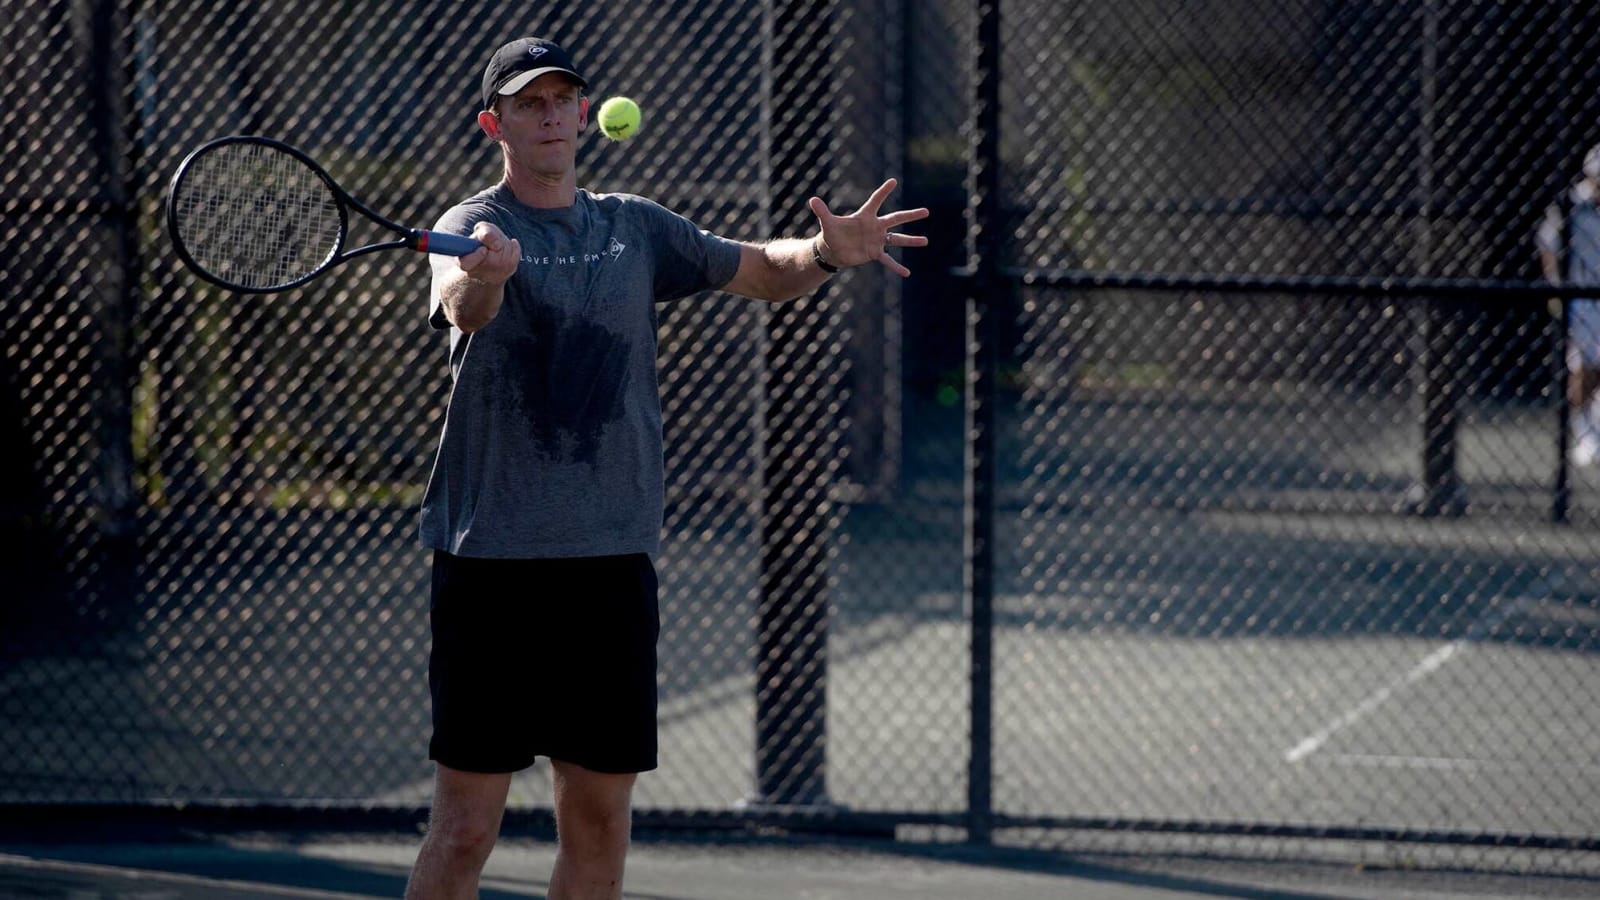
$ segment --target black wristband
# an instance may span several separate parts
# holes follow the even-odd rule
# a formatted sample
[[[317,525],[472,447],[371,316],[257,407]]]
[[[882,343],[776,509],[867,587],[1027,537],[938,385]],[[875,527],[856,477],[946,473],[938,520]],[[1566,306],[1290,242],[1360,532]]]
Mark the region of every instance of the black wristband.
[[[835,274],[839,272],[840,268],[826,261],[822,255],[820,249],[820,239],[814,239],[811,245],[813,258],[818,267],[828,274]]]

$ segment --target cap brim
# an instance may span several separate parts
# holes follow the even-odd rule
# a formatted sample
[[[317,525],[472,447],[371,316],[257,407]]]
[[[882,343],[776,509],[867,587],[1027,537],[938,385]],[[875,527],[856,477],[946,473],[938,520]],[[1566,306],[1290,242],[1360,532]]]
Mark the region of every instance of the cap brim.
[[[502,96],[507,96],[515,94],[538,77],[551,73],[561,73],[570,77],[581,87],[587,87],[588,83],[574,71],[559,67],[544,67],[521,72],[501,86],[496,93]]]

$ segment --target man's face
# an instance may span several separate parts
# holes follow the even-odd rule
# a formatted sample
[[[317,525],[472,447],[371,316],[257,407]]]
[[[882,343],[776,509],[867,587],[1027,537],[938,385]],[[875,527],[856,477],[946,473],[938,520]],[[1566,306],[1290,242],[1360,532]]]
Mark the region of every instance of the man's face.
[[[548,73],[535,79],[514,95],[501,97],[498,103],[498,139],[502,141],[515,163],[530,172],[542,174],[562,174],[574,167],[577,137],[586,125],[587,111],[580,88],[562,73]]]

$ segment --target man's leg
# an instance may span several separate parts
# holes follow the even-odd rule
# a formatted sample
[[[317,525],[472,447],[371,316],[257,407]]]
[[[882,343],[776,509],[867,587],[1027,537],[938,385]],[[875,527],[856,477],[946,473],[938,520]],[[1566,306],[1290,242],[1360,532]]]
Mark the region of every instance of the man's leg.
[[[1595,397],[1600,388],[1600,303],[1589,299],[1576,299],[1568,305],[1569,332],[1567,336],[1568,396],[1572,442],[1570,459],[1577,465],[1591,465],[1600,460],[1600,409]]]
[[[616,900],[621,897],[624,863],[629,843],[631,818],[631,791],[637,775],[599,773],[574,764],[552,760],[558,847],[548,893],[549,900]]]
[[[1568,388],[1570,445],[1569,460],[1576,466],[1590,466],[1600,460],[1600,407],[1600,401],[1596,400],[1597,387],[1600,387],[1600,370],[1586,365],[1569,370]]]
[[[428,829],[405,893],[406,900],[470,900],[477,897],[479,876],[498,836],[512,774],[485,774],[464,772],[436,764],[435,790]]]
[[[1576,392],[1575,405],[1588,410],[1592,412],[1597,394],[1600,394],[1600,366],[1586,364],[1577,374],[1578,383]]]

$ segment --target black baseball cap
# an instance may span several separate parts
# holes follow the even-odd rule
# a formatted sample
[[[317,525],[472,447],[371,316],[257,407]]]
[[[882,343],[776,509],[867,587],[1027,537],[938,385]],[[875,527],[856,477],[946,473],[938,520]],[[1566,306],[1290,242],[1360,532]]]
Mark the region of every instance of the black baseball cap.
[[[587,87],[588,83],[576,70],[568,54],[555,42],[535,37],[528,37],[512,41],[500,47],[490,60],[483,76],[482,89],[482,109],[489,109],[497,96],[515,94],[537,77],[552,72],[565,73],[581,87]]]

